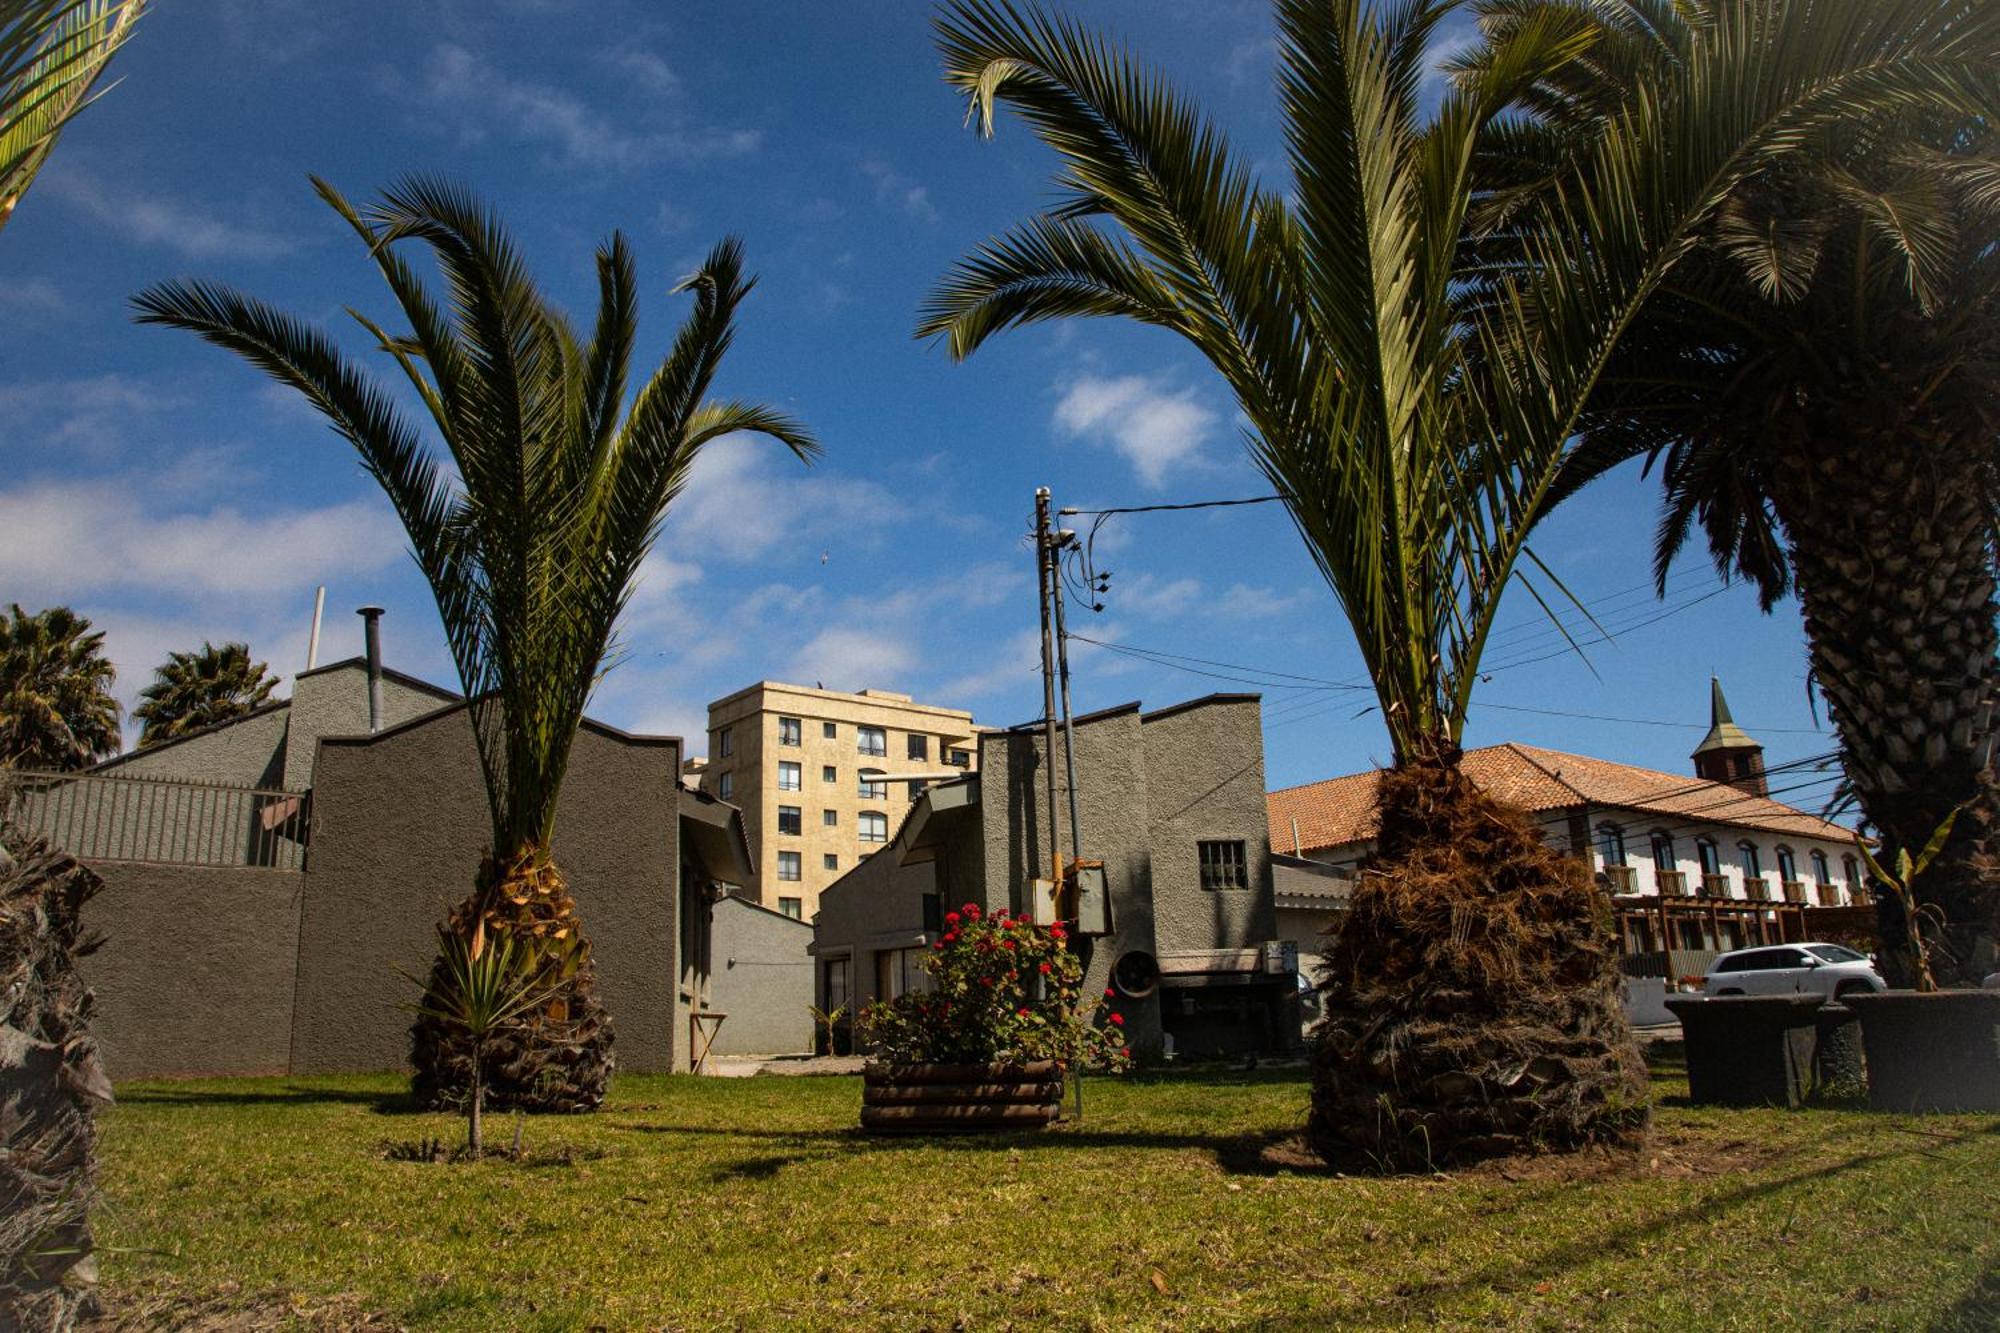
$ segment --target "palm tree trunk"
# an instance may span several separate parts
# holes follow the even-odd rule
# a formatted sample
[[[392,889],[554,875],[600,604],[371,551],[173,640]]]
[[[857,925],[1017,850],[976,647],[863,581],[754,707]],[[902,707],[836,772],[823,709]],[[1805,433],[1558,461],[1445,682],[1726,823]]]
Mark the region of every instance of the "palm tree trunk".
[[[486,1094],[499,1108],[556,1112],[587,1112],[599,1108],[607,1094],[616,1067],[611,1020],[595,990],[594,965],[585,944],[580,967],[555,987],[552,999],[539,1011],[487,1041],[482,1073]],[[482,920],[490,937],[507,933],[526,940],[582,940],[582,924],[565,880],[549,858],[530,849],[503,861],[489,858],[482,864],[473,893],[454,909],[444,929],[467,940]],[[473,1075],[470,1043],[462,1032],[420,1010],[411,1030],[412,1092],[422,1105],[453,1105]],[[434,964],[427,994],[434,997],[449,980],[442,956]]]
[[[1549,846],[1529,816],[1491,800],[1463,774],[1456,746],[1438,740],[1382,775],[1378,794],[1378,849],[1364,866],[1326,950],[1326,1017],[1314,1032],[1310,1137],[1323,1156],[1378,1168],[1419,1170],[1473,1158],[1595,1143],[1634,1144],[1647,1128],[1647,1077],[1624,1012],[1609,902],[1579,859]]]
[[[1933,961],[1940,986],[1975,985],[1993,968],[1997,873],[1994,838],[2000,805],[1992,760],[1996,700],[2000,700],[1993,529],[1977,462],[1991,446],[1990,430],[1966,429],[1882,393],[1875,420],[1858,419],[1852,396],[1813,438],[1787,441],[1777,472],[1794,480],[1773,497],[1788,536],[1813,673],[1829,707],[1848,777],[1869,823],[1883,841],[1884,865],[1903,847],[1915,855],[1954,809],[1963,811],[1941,856],[1915,886],[1918,903],[1943,917]],[[1877,895],[1878,925],[1892,985],[1911,985],[1903,915],[1889,896]]]

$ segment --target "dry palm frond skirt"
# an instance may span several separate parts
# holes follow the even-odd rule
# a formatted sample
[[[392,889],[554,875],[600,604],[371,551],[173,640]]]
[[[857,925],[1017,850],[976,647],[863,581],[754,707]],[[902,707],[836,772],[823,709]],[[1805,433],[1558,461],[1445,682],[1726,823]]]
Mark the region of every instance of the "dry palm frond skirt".
[[[490,858],[481,865],[478,890],[454,910],[443,928],[467,940],[482,927],[489,939],[505,934],[527,941],[561,944],[584,951],[580,965],[549,1002],[522,1023],[487,1042],[483,1064],[486,1108],[551,1112],[589,1112],[601,1106],[616,1070],[611,1019],[595,992],[594,967],[575,906],[560,871],[549,861],[524,857],[504,867]],[[421,1104],[438,1109],[463,1108],[473,1082],[470,1043],[461,1030],[429,1013],[420,1012],[411,1029],[412,1092]],[[437,959],[430,974],[424,1009],[438,1009],[435,999],[450,978],[443,958]]]
[[[1648,1082],[1621,1000],[1618,955],[1608,900],[1580,861],[1549,847],[1528,815],[1490,799],[1461,772],[1456,748],[1440,748],[1436,755],[1384,772],[1378,790],[1379,850],[1361,870],[1344,919],[1331,935],[1325,957],[1325,1016],[1313,1033],[1310,1139],[1318,1153],[1337,1164],[1365,1163],[1381,1170],[1423,1170],[1494,1156],[1640,1142],[1649,1123]]]

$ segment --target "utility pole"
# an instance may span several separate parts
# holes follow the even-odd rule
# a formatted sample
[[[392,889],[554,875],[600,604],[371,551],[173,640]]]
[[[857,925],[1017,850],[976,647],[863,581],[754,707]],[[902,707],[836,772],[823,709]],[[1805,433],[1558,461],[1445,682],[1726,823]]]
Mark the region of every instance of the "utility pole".
[[[1054,764],[1056,738],[1055,661],[1055,641],[1051,616],[1052,580],[1056,573],[1051,535],[1050,489],[1041,486],[1035,493],[1035,549],[1039,587],[1042,664],[1044,695],[1044,764],[1048,810],[1047,824],[1050,847],[1051,880],[1059,894],[1062,874]]]
[[[1059,675],[1070,824],[1072,857],[1082,857],[1075,748],[1066,637],[1065,611],[1060,561],[1062,548],[1075,537],[1068,530],[1051,533],[1050,562],[1050,585],[1054,614],[1054,631]]]

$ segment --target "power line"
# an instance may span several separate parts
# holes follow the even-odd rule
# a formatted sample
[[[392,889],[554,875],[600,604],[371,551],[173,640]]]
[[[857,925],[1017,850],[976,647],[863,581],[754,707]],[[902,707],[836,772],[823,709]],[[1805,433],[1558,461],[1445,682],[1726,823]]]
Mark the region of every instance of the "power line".
[[[1254,505],[1283,501],[1285,497],[1274,494],[1266,496],[1179,503],[1169,503],[1096,509],[1065,507],[1058,510],[1058,516],[1104,516],[1141,513],[1179,511]]]

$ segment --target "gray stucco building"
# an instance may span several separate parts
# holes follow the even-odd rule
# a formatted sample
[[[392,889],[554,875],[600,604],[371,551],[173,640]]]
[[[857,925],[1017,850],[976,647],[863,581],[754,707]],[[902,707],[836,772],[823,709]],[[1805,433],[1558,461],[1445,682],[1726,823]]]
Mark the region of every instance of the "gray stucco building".
[[[1256,695],[1218,694],[1148,713],[1135,702],[1075,719],[1082,856],[1104,862],[1112,933],[1076,942],[1091,990],[1113,988],[1136,1054],[1156,1058],[1169,1040],[1177,1055],[1202,1056],[1285,1050],[1297,1041],[1296,981],[1289,954],[1277,947],[1259,701]],[[846,1004],[853,1010],[928,983],[921,967],[946,911],[972,901],[985,910],[1029,911],[1031,880],[1049,870],[1044,740],[1040,723],[979,735],[978,773],[930,788],[914,803],[891,842],[825,891],[814,927],[815,987],[822,1008]],[[1060,737],[1055,757],[1059,808],[1068,811]],[[1065,856],[1073,851],[1066,826],[1059,831]]]
[[[210,1074],[363,1072],[406,1066],[410,1002],[436,948],[435,926],[470,890],[491,831],[465,704],[452,692],[384,670],[380,730],[369,731],[367,666],[358,658],[300,675],[292,699],[82,773],[0,792],[14,823],[53,836],[100,874],[106,886],[86,909],[86,925],[108,940],[84,965],[99,1001],[98,1029],[113,1078]],[[680,785],[681,740],[631,735],[587,720],[579,730],[561,798],[554,851],[567,876],[594,949],[600,992],[613,1019],[620,1069],[645,1072],[687,1068],[692,1015],[710,1007],[716,948],[711,915],[726,886],[746,879],[751,863],[738,810]],[[802,998],[795,1026],[810,1032]]]

